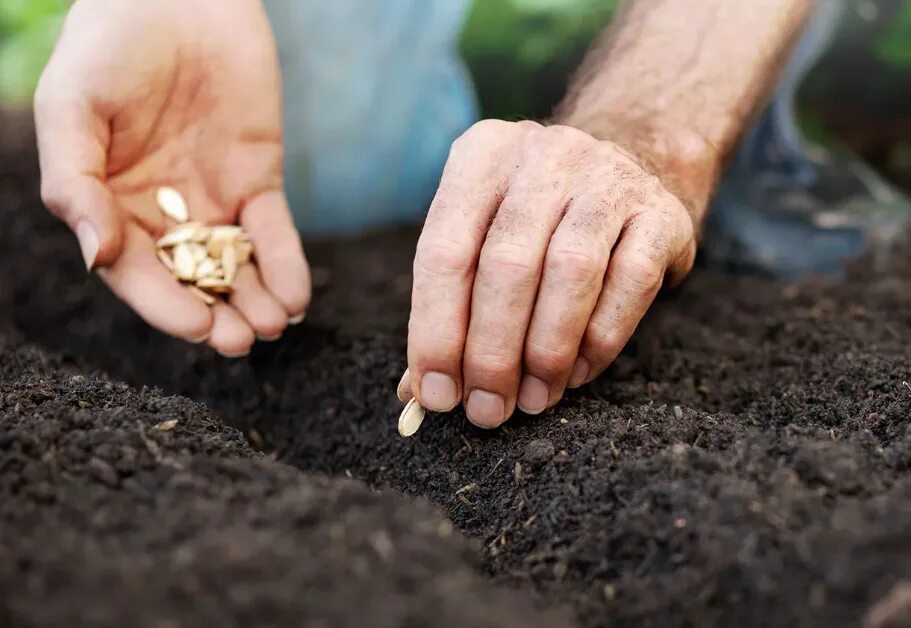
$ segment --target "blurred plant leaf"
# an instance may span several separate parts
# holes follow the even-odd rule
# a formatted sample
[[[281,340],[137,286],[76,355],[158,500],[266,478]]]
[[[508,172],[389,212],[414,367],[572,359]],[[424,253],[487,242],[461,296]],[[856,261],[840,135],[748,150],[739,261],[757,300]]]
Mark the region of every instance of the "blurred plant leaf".
[[[13,105],[25,105],[29,103],[41,72],[51,53],[62,24],[65,11],[48,11],[41,15],[24,11],[15,15],[22,18],[17,29],[6,32],[0,40],[0,102]],[[10,8],[6,3],[17,4],[18,0],[1,0],[0,5],[8,12]],[[13,13],[3,13],[5,19]],[[45,4],[60,4],[46,2]]]
[[[906,0],[902,5],[898,13],[885,32],[876,43],[875,49],[877,57],[884,62],[902,69],[911,69],[911,1]]]

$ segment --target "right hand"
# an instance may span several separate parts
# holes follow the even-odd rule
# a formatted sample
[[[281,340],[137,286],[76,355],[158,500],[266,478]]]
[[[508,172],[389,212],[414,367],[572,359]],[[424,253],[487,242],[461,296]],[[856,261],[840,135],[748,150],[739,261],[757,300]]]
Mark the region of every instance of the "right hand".
[[[76,0],[52,57],[44,72],[34,100],[44,203],[76,233],[88,269],[96,269],[111,290],[151,325],[167,333],[194,342],[205,342],[226,356],[246,355],[256,338],[277,339],[289,323],[302,320],[311,296],[309,272],[283,191],[281,88],[277,52],[267,19],[259,0],[120,0]],[[249,234],[256,250],[256,264],[242,267],[229,300],[209,308],[178,283],[155,256],[154,242],[169,226],[154,199],[158,188],[167,185],[176,188],[187,198],[191,219],[212,224],[240,224]]]

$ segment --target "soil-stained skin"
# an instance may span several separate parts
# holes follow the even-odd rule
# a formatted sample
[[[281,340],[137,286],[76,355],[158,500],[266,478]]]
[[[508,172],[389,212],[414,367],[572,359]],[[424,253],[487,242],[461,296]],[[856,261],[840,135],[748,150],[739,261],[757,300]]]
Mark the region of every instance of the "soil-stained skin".
[[[227,438],[201,407],[141,390],[146,384],[202,402],[282,464],[242,453],[242,472],[209,478],[203,505],[189,510],[190,526],[172,535],[199,549],[223,539],[218,553],[230,555],[231,540],[203,530],[209,516],[219,530],[230,520],[283,537],[282,551],[323,551],[286,520],[301,516],[286,491],[310,491],[336,504],[326,518],[344,519],[352,501],[364,500],[360,512],[408,527],[400,513],[424,512],[421,504],[371,495],[358,486],[313,478],[291,469],[355,478],[369,485],[427,498],[442,508],[457,529],[476,540],[476,556],[492,582],[538,593],[542,605],[568,604],[584,626],[812,626],[899,625],[911,612],[901,582],[911,578],[911,485],[906,474],[911,462],[911,372],[911,284],[906,251],[882,261],[861,263],[843,282],[813,281],[791,285],[700,269],[682,289],[664,296],[610,372],[541,417],[517,417],[497,432],[471,428],[461,412],[429,416],[414,439],[400,439],[395,426],[401,407],[393,395],[404,364],[412,231],[308,250],[318,280],[312,315],[277,344],[259,346],[247,360],[229,361],[153,333],[81,271],[72,238],[38,209],[32,159],[20,151],[1,154],[0,213],[0,334],[7,338],[4,359],[26,342],[41,348],[27,351],[32,376],[4,367],[0,413],[13,414],[9,386],[37,407],[46,403],[60,440],[72,421],[97,421],[96,434],[121,414],[150,424],[176,411],[201,443]],[[98,369],[132,385],[84,410],[68,409],[89,385],[72,390],[60,370],[87,375]],[[466,584],[454,594],[480,605],[464,544],[426,533],[431,556],[459,556]],[[62,510],[34,499],[29,511],[35,525],[62,526],[44,542],[66,557]],[[109,545],[104,569],[116,571],[131,528],[125,524],[104,535],[86,526],[82,536]],[[242,596],[259,578],[239,559],[218,586]],[[298,603],[287,587],[278,587],[263,607],[277,616]],[[128,500],[126,488],[103,485],[92,511]],[[177,432],[155,436],[169,454],[195,460],[195,450],[163,439],[189,438]],[[33,572],[49,579],[64,562],[35,565]],[[77,477],[96,473],[87,446]],[[37,422],[27,429],[33,448],[45,446]],[[16,484],[39,492],[40,480],[19,475]],[[525,607],[495,595],[494,609]],[[378,583],[380,593],[397,600],[393,585]],[[96,604],[108,609],[114,596],[98,594]],[[9,579],[2,579],[0,599],[10,599]],[[258,476],[278,484],[273,490],[258,487]],[[0,461],[0,487],[12,476]],[[19,408],[17,431],[32,412]],[[357,584],[358,599],[370,596],[367,584]],[[171,499],[170,482],[153,485]],[[361,549],[351,550],[344,558],[357,562]],[[196,568],[209,574],[201,553]],[[4,521],[20,521],[2,509]]]

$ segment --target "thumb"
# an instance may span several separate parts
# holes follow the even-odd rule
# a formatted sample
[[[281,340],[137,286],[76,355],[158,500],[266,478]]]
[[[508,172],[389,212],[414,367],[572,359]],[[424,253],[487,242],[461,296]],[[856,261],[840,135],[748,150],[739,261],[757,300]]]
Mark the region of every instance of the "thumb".
[[[47,93],[49,86],[42,86],[36,96],[34,110],[41,171],[41,188],[42,200],[51,212],[65,222],[77,237],[86,266],[90,270],[113,263],[119,256],[122,244],[122,218],[112,194],[106,183],[107,125],[102,123],[87,104],[74,100],[58,100]]]

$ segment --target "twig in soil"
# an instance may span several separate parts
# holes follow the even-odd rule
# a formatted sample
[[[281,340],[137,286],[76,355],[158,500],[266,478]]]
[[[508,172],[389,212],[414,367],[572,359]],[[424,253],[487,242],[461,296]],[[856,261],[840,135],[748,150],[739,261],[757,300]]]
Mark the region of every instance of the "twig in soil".
[[[484,482],[491,477],[498,467],[504,462],[505,458],[500,458],[496,464],[495,464],[491,470],[480,482]]]
[[[904,381],[903,380],[902,385],[906,387],[911,391],[911,383],[910,385],[908,381]]]

